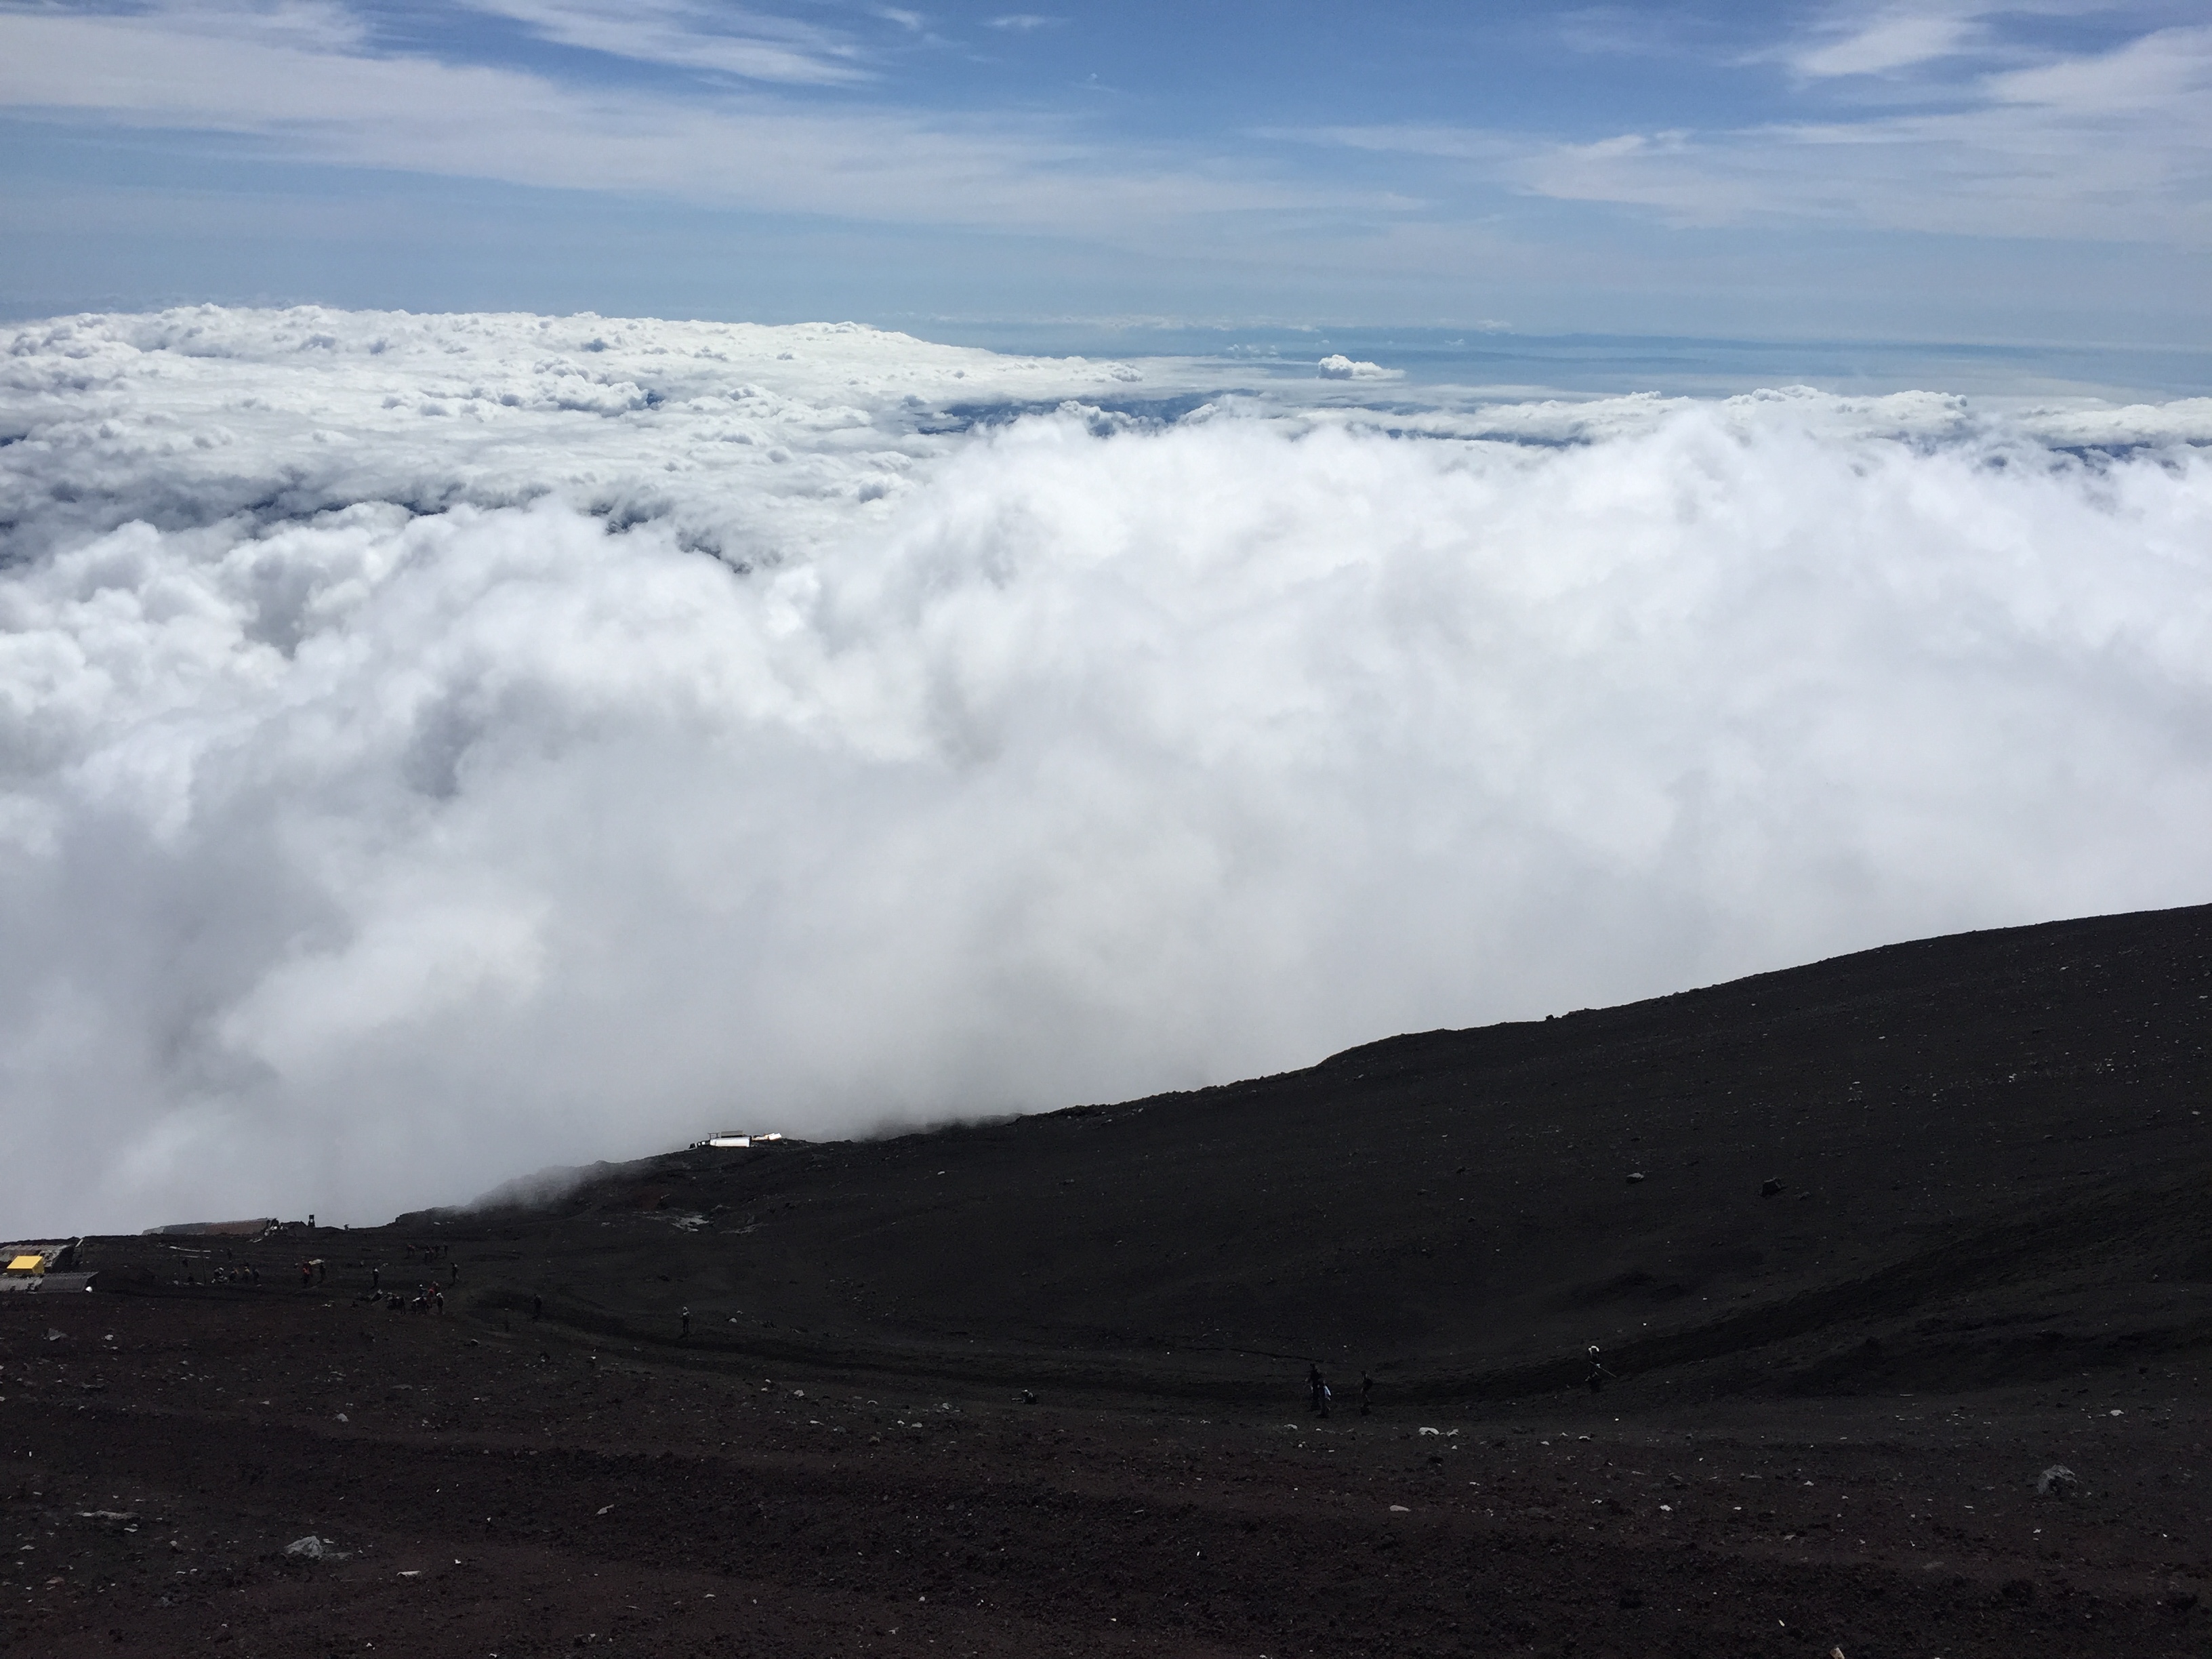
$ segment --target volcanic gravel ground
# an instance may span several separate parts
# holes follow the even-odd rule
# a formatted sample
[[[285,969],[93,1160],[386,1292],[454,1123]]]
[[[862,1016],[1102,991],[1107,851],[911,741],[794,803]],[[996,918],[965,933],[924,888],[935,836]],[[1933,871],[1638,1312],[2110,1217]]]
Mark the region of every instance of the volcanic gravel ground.
[[[2212,917],[2193,909],[1937,940],[1559,1021],[1396,1039],[1283,1077],[1186,1096],[867,1143],[689,1153],[583,1172],[544,1202],[414,1215],[386,1230],[88,1241],[82,1254],[113,1294],[0,1297],[1,1638],[9,1654],[1053,1654],[1892,1656],[2212,1656],[2205,1363],[2212,1355],[2212,1162],[2204,1133]],[[395,1310],[365,1296],[373,1267],[386,1285],[448,1282],[447,1313]],[[1307,1411],[1300,1379],[1317,1358],[1340,1392],[1327,1421]],[[1600,1395],[1578,1386],[1589,1341],[1617,1376]],[[260,1285],[211,1287],[210,1270],[251,1261]],[[303,1289],[292,1266],[313,1254],[331,1277]],[[317,1561],[283,1553],[311,1534],[333,1553]],[[2074,1474],[2063,1496],[2036,1490],[2053,1465]]]
[[[240,1304],[68,1297],[6,1324],[10,1470],[5,1633],[12,1652],[467,1655],[915,1652],[993,1654],[1489,1652],[2193,1654],[2204,1652],[2205,1415],[2197,1382],[2162,1368],[1960,1402],[1908,1398],[1650,1415],[1615,1391],[1486,1420],[1419,1424],[1391,1410],[1233,1417],[856,1389],[837,1378],[752,1378],[538,1342],[527,1328],[507,1333],[297,1296]],[[2039,1497],[2033,1477],[2052,1462],[2082,1475],[2072,1498]],[[347,1557],[302,1563],[281,1551],[311,1533]]]

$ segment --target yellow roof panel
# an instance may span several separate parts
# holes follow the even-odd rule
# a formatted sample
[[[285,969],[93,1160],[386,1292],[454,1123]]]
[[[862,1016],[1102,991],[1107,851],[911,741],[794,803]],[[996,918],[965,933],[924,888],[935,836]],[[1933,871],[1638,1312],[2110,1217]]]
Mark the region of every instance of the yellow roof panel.
[[[37,1271],[42,1265],[44,1258],[41,1255],[27,1254],[15,1256],[8,1264],[7,1271],[16,1272]]]

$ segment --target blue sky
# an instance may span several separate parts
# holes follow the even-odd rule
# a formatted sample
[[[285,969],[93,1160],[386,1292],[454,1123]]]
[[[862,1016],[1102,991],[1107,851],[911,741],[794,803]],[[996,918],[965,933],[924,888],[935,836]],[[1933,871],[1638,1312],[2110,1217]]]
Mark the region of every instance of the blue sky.
[[[1203,324],[1394,324],[1574,332],[2212,345],[2212,22],[2183,0],[1644,6],[1236,3],[1041,8],[644,0],[477,0],[448,4],[232,0],[94,5],[0,1],[0,307],[16,315],[204,299],[791,319],[845,316],[900,325],[1142,319]]]

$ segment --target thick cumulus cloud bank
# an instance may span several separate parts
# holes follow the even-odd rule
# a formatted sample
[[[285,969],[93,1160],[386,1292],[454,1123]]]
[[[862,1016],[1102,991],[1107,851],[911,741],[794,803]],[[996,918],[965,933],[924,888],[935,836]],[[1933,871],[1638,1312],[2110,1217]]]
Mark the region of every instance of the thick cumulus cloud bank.
[[[33,326],[0,360],[0,1079],[9,1114],[0,1211],[9,1230],[131,1226],[220,1212],[366,1218],[466,1195],[539,1164],[649,1152],[725,1126],[813,1134],[1127,1095],[1286,1067],[1366,1037],[1616,1000],[1917,933],[2212,897],[2212,409],[1984,409],[1934,395],[1854,403],[1800,392],[1723,401],[1360,405],[1328,370],[1224,392],[1206,364],[1000,358],[861,330],[207,311]]]

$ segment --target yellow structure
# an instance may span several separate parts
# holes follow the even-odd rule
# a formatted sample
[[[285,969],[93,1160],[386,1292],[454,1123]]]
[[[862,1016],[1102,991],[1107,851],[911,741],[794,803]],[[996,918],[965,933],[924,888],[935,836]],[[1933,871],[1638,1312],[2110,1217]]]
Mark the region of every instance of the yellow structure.
[[[10,1273],[44,1273],[46,1267],[46,1256],[42,1254],[27,1254],[15,1255],[9,1261],[6,1271]]]

